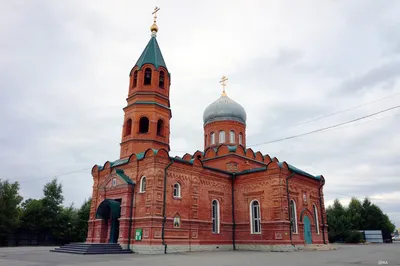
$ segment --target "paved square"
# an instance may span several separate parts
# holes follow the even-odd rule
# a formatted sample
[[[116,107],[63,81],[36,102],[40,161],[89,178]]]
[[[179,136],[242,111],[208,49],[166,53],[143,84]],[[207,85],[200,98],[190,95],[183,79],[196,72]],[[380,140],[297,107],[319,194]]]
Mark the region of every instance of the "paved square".
[[[126,266],[132,266],[136,265],[141,266],[153,265],[172,266],[201,266],[205,265],[220,266],[255,266],[259,265],[268,266],[290,266],[294,265],[299,266],[316,266],[327,265],[331,266],[352,265],[400,265],[400,243],[395,243],[391,244],[351,245],[340,245],[338,250],[328,251],[309,251],[287,252],[253,252],[247,251],[207,252],[196,252],[176,254],[158,255],[135,255],[130,254],[118,255],[73,255],[48,252],[50,248],[38,247],[0,248],[0,266],[65,266],[69,265],[84,266],[101,266],[105,265]]]

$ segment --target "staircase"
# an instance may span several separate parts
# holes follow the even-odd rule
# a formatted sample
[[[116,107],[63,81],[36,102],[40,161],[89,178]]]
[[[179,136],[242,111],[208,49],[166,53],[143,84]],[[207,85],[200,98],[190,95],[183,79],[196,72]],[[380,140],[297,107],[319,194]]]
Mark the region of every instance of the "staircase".
[[[132,253],[132,251],[127,249],[122,249],[122,248],[119,244],[115,243],[71,243],[49,251],[52,252],[66,253],[75,254],[87,255],[102,254],[123,254]]]

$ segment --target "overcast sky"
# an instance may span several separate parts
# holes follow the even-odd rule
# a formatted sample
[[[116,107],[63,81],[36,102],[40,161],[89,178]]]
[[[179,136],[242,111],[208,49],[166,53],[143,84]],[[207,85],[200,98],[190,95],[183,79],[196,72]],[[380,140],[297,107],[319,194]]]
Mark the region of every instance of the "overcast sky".
[[[2,1],[0,11],[0,80],[1,84],[0,113],[0,178],[20,181],[23,198],[42,197],[42,186],[57,175],[64,186],[65,203],[79,205],[91,195],[93,181],[90,172],[92,165],[118,159],[124,107],[128,89],[128,75],[150,38],[151,13],[156,5],[162,8],[158,14],[158,41],[172,78],[171,93],[171,155],[181,155],[203,149],[203,110],[221,95],[219,81],[222,75],[228,76],[227,95],[244,106],[247,113],[247,142],[250,147],[316,175],[321,174],[326,178],[325,199],[328,204],[338,197],[346,204],[352,195],[361,198],[368,196],[385,211],[400,228],[400,108],[336,129],[264,145],[257,144],[310,131],[354,119],[398,105],[400,101],[400,1],[369,1],[365,0],[339,1],[252,1],[174,1],[170,0],[146,1]],[[302,122],[360,105],[348,111],[307,123]]]

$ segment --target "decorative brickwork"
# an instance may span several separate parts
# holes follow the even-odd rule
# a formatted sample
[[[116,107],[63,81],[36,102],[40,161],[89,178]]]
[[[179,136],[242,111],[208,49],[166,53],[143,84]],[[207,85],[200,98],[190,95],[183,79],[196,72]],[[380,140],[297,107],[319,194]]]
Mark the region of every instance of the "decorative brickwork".
[[[95,165],[92,170],[93,183],[92,202],[88,227],[87,242],[94,243],[116,242],[139,253],[157,253],[202,250],[227,250],[234,249],[284,251],[300,249],[305,245],[305,233],[309,233],[314,244],[328,243],[326,217],[323,194],[324,177],[314,176],[277,159],[246,148],[246,136],[245,113],[239,112],[244,121],[221,119],[206,123],[204,127],[204,150],[174,158],[169,156],[171,110],[169,101],[170,77],[156,40],[152,38],[137,64],[131,69],[127,103],[124,112],[124,125],[122,133],[120,159],[113,162],[107,162],[102,166]],[[304,225],[303,220],[307,216],[311,224],[310,228]],[[222,142],[218,136],[221,131],[225,131],[225,138]],[[218,207],[212,208],[213,200],[218,201]],[[214,140],[210,138],[211,133],[215,133]],[[219,230],[213,230],[213,226],[218,225]],[[179,193],[173,191],[179,186]],[[290,202],[296,203],[291,208]]]

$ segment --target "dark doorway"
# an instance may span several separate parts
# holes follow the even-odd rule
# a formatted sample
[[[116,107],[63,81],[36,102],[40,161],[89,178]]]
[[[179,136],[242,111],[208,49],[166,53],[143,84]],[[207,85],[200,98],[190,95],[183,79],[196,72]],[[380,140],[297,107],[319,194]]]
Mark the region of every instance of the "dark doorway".
[[[119,227],[120,209],[121,201],[120,199],[116,200],[109,199],[105,199],[99,206],[97,209],[96,214],[96,219],[102,219],[106,221],[105,225],[106,224],[110,224],[108,223],[111,222],[111,226],[109,239],[109,243],[116,243],[118,242],[119,232]],[[108,230],[108,226],[106,226],[105,230]]]

